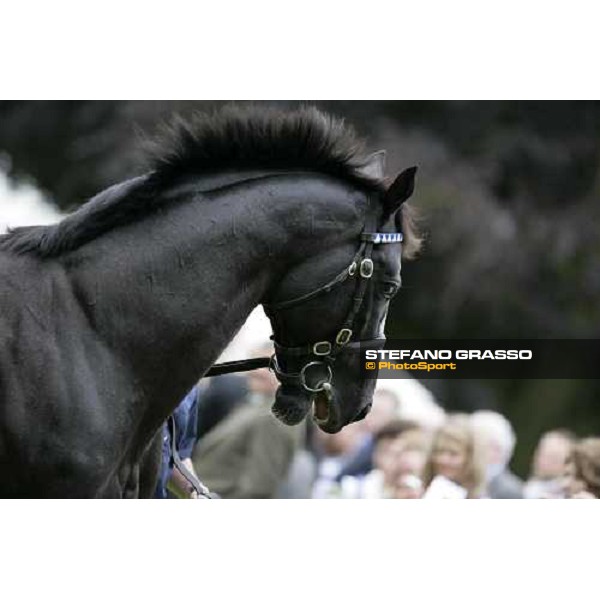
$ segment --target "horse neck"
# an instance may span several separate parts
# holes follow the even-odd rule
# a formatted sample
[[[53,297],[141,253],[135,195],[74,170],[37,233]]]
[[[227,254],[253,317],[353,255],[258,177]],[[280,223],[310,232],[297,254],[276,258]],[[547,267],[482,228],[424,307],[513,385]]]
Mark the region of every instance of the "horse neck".
[[[80,301],[96,331],[119,356],[120,364],[132,371],[147,396],[166,407],[159,412],[167,414],[217,358],[254,308],[294,261],[320,251],[342,233],[331,225],[336,222],[335,203],[322,209],[313,199],[324,193],[327,182],[319,181],[307,186],[306,177],[293,176],[287,181],[261,180],[209,192],[201,199],[183,199],[162,213],[103,236],[81,249],[86,260],[72,262],[86,266],[73,268],[72,277]],[[319,228],[324,222],[327,232],[320,235]],[[344,227],[344,219],[339,219],[338,228]]]

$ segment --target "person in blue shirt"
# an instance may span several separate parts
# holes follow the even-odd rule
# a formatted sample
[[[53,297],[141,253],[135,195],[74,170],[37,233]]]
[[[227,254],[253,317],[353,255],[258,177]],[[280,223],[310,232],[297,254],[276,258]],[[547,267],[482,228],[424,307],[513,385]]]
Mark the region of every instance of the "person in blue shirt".
[[[195,474],[191,458],[197,436],[198,407],[200,391],[198,386],[194,386],[178,406],[173,413],[175,424],[175,446],[182,462],[193,475]],[[158,481],[154,498],[163,499],[173,498],[179,496],[185,498],[197,498],[197,493],[186,479],[178,470],[173,468],[171,436],[166,421],[162,429],[162,448],[161,463]],[[168,488],[172,489],[176,494],[171,493]]]

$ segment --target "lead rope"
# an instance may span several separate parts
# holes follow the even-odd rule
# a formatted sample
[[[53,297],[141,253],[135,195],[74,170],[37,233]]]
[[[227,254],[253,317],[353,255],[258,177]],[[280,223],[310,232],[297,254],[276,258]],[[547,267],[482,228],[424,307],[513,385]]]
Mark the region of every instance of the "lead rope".
[[[231,361],[215,364],[204,374],[203,378],[217,376],[225,374],[249,371],[262,368],[266,368],[270,366],[271,359],[267,357],[261,357],[259,358],[247,359],[243,360]]]

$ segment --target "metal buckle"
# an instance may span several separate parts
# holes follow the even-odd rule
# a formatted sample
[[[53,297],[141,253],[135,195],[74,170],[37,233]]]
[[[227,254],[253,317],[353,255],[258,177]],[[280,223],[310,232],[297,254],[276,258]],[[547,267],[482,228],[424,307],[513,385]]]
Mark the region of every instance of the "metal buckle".
[[[374,268],[373,262],[370,258],[366,258],[361,261],[360,266],[360,276],[364,278],[371,278],[373,274]]]
[[[342,346],[349,342],[351,338],[353,333],[351,329],[343,328],[338,333],[335,341],[338,346]]]
[[[299,374],[300,382],[303,388],[307,391],[316,393],[324,390],[324,384],[330,384],[332,380],[332,373],[331,369],[329,365],[323,362],[319,361],[313,361],[306,364],[301,370]],[[327,378],[324,380],[317,383],[318,387],[311,387],[307,384],[306,379],[306,370],[311,367],[318,366],[326,366]]]
[[[281,371],[280,370],[275,352],[274,354],[272,354],[269,361],[268,370],[275,374],[276,374]]]
[[[349,266],[348,271],[348,275],[352,277],[356,272],[357,268],[357,264],[355,261]]]
[[[330,341],[321,341],[313,344],[313,354],[317,356],[325,356],[330,354],[332,347]]]

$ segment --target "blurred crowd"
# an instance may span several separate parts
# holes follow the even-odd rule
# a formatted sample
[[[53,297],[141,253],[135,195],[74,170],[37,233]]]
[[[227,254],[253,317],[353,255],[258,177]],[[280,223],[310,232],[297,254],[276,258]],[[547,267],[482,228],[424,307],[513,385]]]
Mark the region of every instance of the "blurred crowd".
[[[511,423],[500,413],[484,410],[468,414],[446,414],[429,398],[429,410],[424,410],[418,383],[404,387],[401,393],[378,383],[371,412],[363,421],[349,425],[337,434],[326,434],[313,425],[310,419],[294,427],[282,425],[270,412],[278,382],[269,370],[261,369],[242,375],[226,375],[200,382],[178,408],[180,427],[177,443],[184,462],[201,481],[222,498],[441,499],[487,498],[496,499],[587,499],[600,498],[600,437],[577,439],[571,431],[559,429],[546,432],[539,441],[531,460],[530,471],[524,481],[511,471],[510,464],[517,440]],[[165,467],[169,457],[163,461],[163,471],[157,497],[194,497],[194,492],[179,474]],[[169,432],[165,430],[163,454],[170,452]],[[254,356],[267,355],[270,349],[265,346],[256,350]]]

